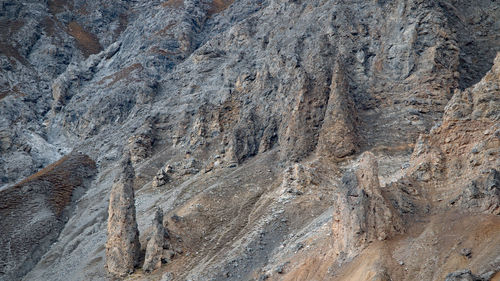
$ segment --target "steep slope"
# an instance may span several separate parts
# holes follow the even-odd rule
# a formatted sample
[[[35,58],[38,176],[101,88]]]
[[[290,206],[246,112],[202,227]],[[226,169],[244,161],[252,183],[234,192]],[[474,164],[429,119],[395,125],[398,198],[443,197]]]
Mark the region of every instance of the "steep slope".
[[[52,99],[51,88],[54,79],[66,70],[69,64],[78,64],[90,55],[94,54],[115,41],[126,25],[125,19],[130,4],[122,1],[71,1],[51,0],[49,1],[2,1],[0,8],[0,39],[0,100],[2,109],[0,113],[0,152],[0,170],[3,174],[0,178],[0,186],[14,183],[55,161],[71,151],[59,138],[50,138],[45,129],[47,124],[43,122],[51,106]]]
[[[20,278],[33,268],[59,235],[75,206],[77,201],[85,192],[90,185],[90,181],[96,172],[95,164],[87,155],[70,154],[14,186],[0,191],[0,213],[2,217],[0,224],[2,231],[2,235],[0,239],[1,253],[1,278],[16,280]]]
[[[187,0],[183,1],[80,1],[2,4],[7,43],[0,45],[5,64],[0,77],[7,92],[0,97],[0,169],[4,170],[3,185],[11,185],[70,151],[81,151],[97,162],[98,175],[75,208],[56,241],[23,280],[111,280],[105,268],[106,224],[109,194],[115,178],[122,168],[118,161],[129,152],[135,171],[134,185],[141,244],[145,248],[157,206],[163,208],[175,257],[153,273],[138,271],[125,279],[136,280],[169,280],[321,280],[442,280],[447,274],[466,266],[475,274],[497,273],[498,199],[498,80],[498,62],[493,66],[494,57],[500,49],[500,7],[496,1],[416,0],[374,1],[252,1]],[[472,248],[472,258],[457,259],[437,253],[455,251],[459,242]],[[451,242],[437,239],[451,230],[462,235]],[[34,32],[30,43],[18,40],[20,30]],[[33,25],[44,22],[43,31],[29,28],[25,18]],[[411,247],[428,247],[420,252]],[[465,232],[478,221],[473,231]]]

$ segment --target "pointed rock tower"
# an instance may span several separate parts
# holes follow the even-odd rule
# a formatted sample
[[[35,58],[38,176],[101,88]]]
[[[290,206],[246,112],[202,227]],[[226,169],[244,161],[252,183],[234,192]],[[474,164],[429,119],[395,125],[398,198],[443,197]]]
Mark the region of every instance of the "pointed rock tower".
[[[350,96],[348,80],[341,60],[337,60],[335,67],[333,71],[329,97],[324,119],[321,130],[318,142],[318,152],[334,158],[343,158],[353,154],[357,151],[358,147],[357,141],[359,138],[356,131],[357,115],[354,104]]]
[[[130,155],[126,154],[121,163],[122,170],[120,175],[116,178],[112,188],[109,201],[107,235],[106,252],[106,263],[108,271],[112,274],[118,276],[124,276],[133,272],[139,261],[140,251],[139,233],[136,218],[135,202],[133,185],[134,171],[130,161]]]
[[[164,249],[168,249],[167,237],[168,239],[168,234],[163,225],[163,212],[161,208],[158,208],[156,212],[155,217],[152,222],[153,224],[153,230],[152,235],[147,245],[145,259],[143,267],[143,271],[150,272],[157,269],[161,267],[162,261],[165,257],[164,256]]]

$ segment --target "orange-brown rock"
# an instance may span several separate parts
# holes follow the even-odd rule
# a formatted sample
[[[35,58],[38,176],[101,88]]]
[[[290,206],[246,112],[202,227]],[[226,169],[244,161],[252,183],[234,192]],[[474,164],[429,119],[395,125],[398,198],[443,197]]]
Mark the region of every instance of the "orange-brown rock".
[[[345,71],[344,66],[340,61],[337,61],[332,78],[332,82],[330,86],[330,93],[324,119],[318,141],[318,154],[322,155],[331,156],[334,158],[343,158],[356,152],[359,140],[356,130],[357,114],[354,105],[350,96],[349,86]]]

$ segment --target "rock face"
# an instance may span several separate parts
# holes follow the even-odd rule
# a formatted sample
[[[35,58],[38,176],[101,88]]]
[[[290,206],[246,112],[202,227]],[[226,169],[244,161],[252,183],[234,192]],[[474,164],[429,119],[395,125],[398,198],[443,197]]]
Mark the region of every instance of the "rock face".
[[[158,280],[168,271],[172,280],[370,280],[444,280],[449,273],[466,268],[480,276],[489,271],[496,281],[500,262],[499,183],[499,85],[500,3],[492,0],[385,0],[363,1],[321,0],[155,0],[133,1],[111,0],[25,0],[0,2],[0,189],[17,201],[24,197],[37,215],[59,223],[43,250],[23,249],[5,261],[9,270],[36,256],[15,278],[29,280],[113,280],[105,268],[126,275],[137,265],[138,241],[147,241],[155,208],[162,207],[172,239],[168,240],[172,249],[184,249],[178,256],[146,276],[140,269],[128,278]],[[50,215],[36,189],[11,189],[19,182],[73,151],[79,151],[96,161],[97,175],[67,216]],[[110,238],[106,251],[107,211],[111,205]],[[0,238],[2,245],[19,244],[13,235]],[[130,153],[131,164],[116,165],[125,151]],[[11,279],[11,272],[0,268],[0,279]],[[10,227],[9,232],[31,233],[30,229]],[[151,254],[151,269],[158,266],[157,254]],[[464,257],[458,251],[469,248],[472,254]],[[23,220],[25,226],[38,222]]]
[[[115,51],[119,43],[113,44],[123,29],[126,21],[126,11],[129,5],[120,1],[113,1],[113,12],[100,1],[89,3],[85,1],[28,1],[24,2],[12,1],[3,1],[0,8],[0,21],[2,42],[0,48],[0,100],[2,104],[0,112],[0,134],[2,138],[0,166],[1,174],[0,185],[10,185],[52,163],[70,152],[74,146],[68,144],[68,140],[53,142],[52,136],[43,129],[54,123],[43,116],[53,115],[52,107],[56,112],[71,100],[79,87],[93,77],[101,60]],[[88,57],[99,53],[102,49],[106,51],[97,56]],[[88,128],[89,124],[83,120],[82,125]],[[90,59],[86,63],[82,63],[86,58]],[[65,125],[57,124],[59,128]]]
[[[457,90],[446,107],[442,122],[426,135],[422,135],[418,141],[412,156],[412,165],[408,171],[409,177],[425,187],[428,193],[430,187],[434,192],[428,194],[430,201],[444,208],[456,208],[460,211],[471,212],[481,212],[495,214],[500,214],[500,194],[497,181],[500,164],[498,157],[500,141],[499,137],[500,131],[499,121],[500,119],[498,107],[500,90],[500,55],[497,55],[494,65],[481,81],[472,87],[462,91]]]
[[[137,133],[132,136],[128,139],[128,146],[131,159],[132,163],[136,164],[146,159],[151,155],[151,151],[153,140],[153,129],[150,123],[151,122],[147,122],[141,126],[137,131]]]
[[[60,76],[56,78],[52,84],[52,99],[53,97],[52,110],[55,112],[59,111],[72,97],[74,94],[74,89],[78,87],[82,80],[88,80],[92,79],[98,64],[105,60],[110,59],[113,55],[117,53],[120,48],[119,42],[115,42],[108,47],[105,51],[91,55],[82,65],[70,65]]]
[[[147,245],[144,263],[142,267],[144,271],[149,272],[153,271],[160,268],[161,264],[168,258],[164,254],[165,250],[169,248],[167,241],[168,234],[163,225],[163,212],[161,208],[158,208],[156,211],[155,216],[152,222],[153,226],[153,231]]]
[[[334,204],[333,227],[334,247],[337,254],[342,259],[351,259],[357,255],[360,251],[370,243],[377,240],[384,240],[394,236],[396,234],[403,232],[403,225],[401,219],[388,200],[384,196],[381,189],[378,176],[378,165],[374,155],[369,152],[367,152],[362,155],[357,168],[355,172],[346,172],[342,180],[342,187],[338,194]]]
[[[125,156],[121,163],[122,167],[122,171],[115,181],[111,190],[109,201],[108,220],[106,250],[106,262],[107,270],[114,275],[123,276],[134,272],[135,267],[139,265],[140,251],[139,233],[136,220],[136,214],[133,184],[134,175],[134,171],[130,161],[130,156]]]
[[[328,101],[318,145],[318,152],[328,156],[332,156],[335,158],[342,158],[351,155],[355,153],[359,142],[359,137],[356,132],[357,116],[354,103],[351,99],[351,95],[343,64],[338,60],[333,72],[332,81],[330,88],[330,95]]]

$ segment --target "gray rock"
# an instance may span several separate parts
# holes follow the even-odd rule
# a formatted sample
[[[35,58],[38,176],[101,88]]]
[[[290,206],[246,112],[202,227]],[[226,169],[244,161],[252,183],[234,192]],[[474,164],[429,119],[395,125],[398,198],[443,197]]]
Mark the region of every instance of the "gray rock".
[[[472,256],[472,250],[469,248],[464,248],[460,250],[460,254],[463,256],[468,257],[466,258],[471,258]]]
[[[461,270],[449,274],[446,276],[445,281],[484,281],[484,279],[473,274],[472,273],[470,270]]]
[[[173,279],[173,274],[171,272],[167,272],[163,274],[162,277],[161,281],[172,281]]]
[[[136,164],[142,161],[148,157],[149,157],[151,153],[151,149],[152,141],[151,136],[150,136],[146,134],[138,134],[140,135],[135,135],[129,138],[128,143],[130,151],[132,163]]]
[[[496,214],[500,214],[500,173],[495,169],[488,169],[485,175],[478,176],[476,179],[471,181],[463,190],[459,196],[451,201],[452,205],[458,206],[467,211],[479,212]]]
[[[263,274],[259,276],[258,281],[264,281],[269,279],[269,276],[267,274]]]
[[[194,261],[199,255],[191,253],[181,280],[211,280],[223,274],[227,256],[243,261],[229,280],[248,280],[256,268],[275,268],[273,246],[289,234],[303,228],[306,233],[313,217],[331,207],[344,209],[337,217],[349,226],[348,217],[352,216],[353,225],[375,227],[366,234],[353,235],[353,241],[391,237],[391,218],[385,214],[389,208],[395,222],[397,215],[391,208],[394,203],[409,216],[418,216],[423,209],[413,192],[398,196],[390,188],[384,193],[346,183],[341,188],[335,206],[329,194],[341,178],[342,169],[361,151],[376,150],[380,153],[406,153],[420,134],[427,132],[442,115],[454,89],[466,89],[480,80],[491,67],[496,52],[500,50],[498,39],[499,28],[498,1],[402,1],[326,1],[225,0],[145,1],[99,0],[43,1],[3,1],[0,8],[0,185],[11,185],[52,162],[73,149],[85,152],[99,163],[99,173],[86,198],[75,211],[75,221],[62,232],[58,241],[29,274],[27,280],[107,279],[104,263],[105,217],[106,196],[111,186],[109,176],[117,172],[115,165],[123,149],[131,152],[139,185],[150,180],[164,163],[180,163],[171,179],[172,189],[140,190],[137,202],[139,227],[148,226],[147,210],[159,202],[168,212],[183,214],[177,225],[182,228],[199,218],[185,204],[198,199],[221,209],[216,213],[217,227],[204,229],[209,233],[200,237],[217,239],[218,230],[227,228],[227,233],[216,247],[228,255],[212,255],[207,263]],[[296,164],[308,167],[320,166],[312,175],[320,186],[313,186],[307,172],[288,182],[299,187],[291,195],[304,191],[303,196],[290,196],[284,211],[289,212],[305,199],[312,214],[299,221],[290,216],[285,228],[265,230],[274,237],[264,245],[254,245],[255,253],[240,260],[242,241],[249,241],[267,213],[281,210],[280,192],[274,193],[283,169]],[[479,95],[469,95],[473,89],[463,90],[453,98],[450,107],[457,106],[457,111],[445,111],[446,120],[498,120],[496,72],[492,72],[478,86]],[[245,202],[235,215],[252,218],[245,227],[238,225],[242,220],[229,220],[225,214],[229,206],[216,194],[230,194],[232,199],[242,198],[242,191],[259,193]],[[466,199],[462,209],[481,210],[496,198],[485,191],[484,178],[476,180],[479,193]],[[418,171],[420,182],[438,182],[445,160],[425,165]],[[209,174],[198,173],[216,154],[221,155],[219,166]],[[321,203],[309,199],[319,189],[325,194]],[[267,166],[273,167],[272,175],[260,172],[257,167]],[[493,166],[496,156],[494,147],[487,152]],[[333,155],[340,169],[322,157]],[[268,177],[274,182],[259,186],[260,180]],[[231,243],[235,227],[241,239]],[[197,226],[213,219],[211,210],[205,218]],[[253,176],[231,179],[244,171]],[[344,178],[356,177],[354,170]],[[339,59],[343,76],[338,74]],[[209,248],[200,244],[201,253]],[[378,214],[370,214],[370,208],[377,210]],[[229,192],[236,186],[239,193]]]
[[[334,240],[334,248],[338,256],[343,259],[349,259],[356,256],[359,251],[365,247],[371,242],[377,240],[384,240],[404,231],[404,226],[399,215],[382,193],[378,177],[378,165],[374,155],[369,152],[365,152],[361,157],[358,168],[353,172],[347,172],[342,179],[343,185],[336,197],[336,202],[334,206],[333,224],[332,228]]]
[[[74,64],[69,65],[65,72],[55,79],[52,85],[52,96],[54,100],[52,106],[52,110],[57,112],[69,101],[74,94],[73,92],[75,88],[79,87],[83,81],[87,81],[92,80],[93,76],[97,69],[95,68],[104,60],[109,60],[113,55],[117,53],[120,48],[121,44],[119,41],[112,44],[105,50],[97,54],[90,55],[85,61],[78,65]]]
[[[143,266],[143,270],[147,272],[151,272],[161,267],[163,260],[168,261],[171,257],[164,256],[165,249],[170,249],[167,241],[168,235],[163,225],[163,212],[161,208],[157,208],[154,219],[152,221],[153,226],[153,230],[150,238],[147,245],[146,249],[145,258]]]
[[[152,184],[153,187],[159,187],[164,185],[167,183],[168,183],[170,175],[173,171],[173,169],[169,164],[158,171],[156,175],[153,179]]]

